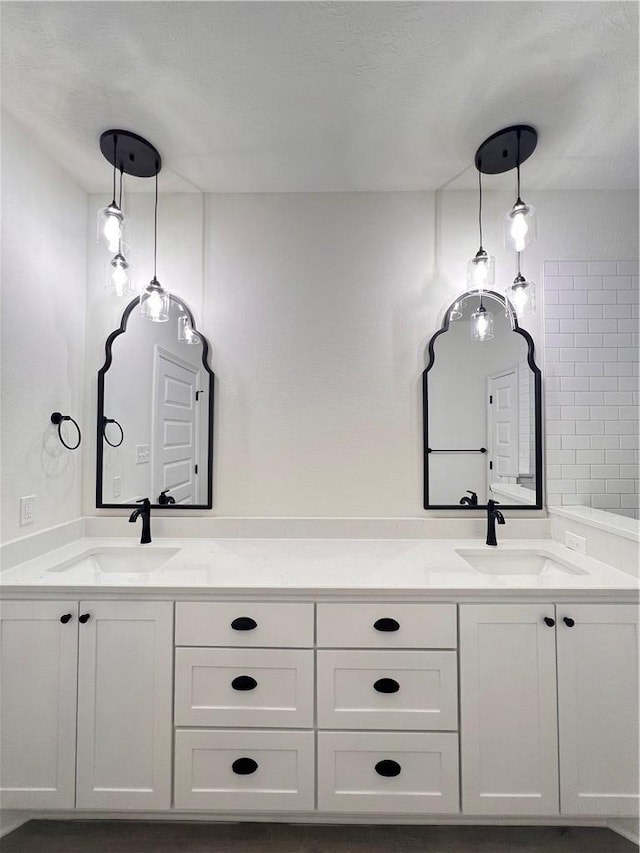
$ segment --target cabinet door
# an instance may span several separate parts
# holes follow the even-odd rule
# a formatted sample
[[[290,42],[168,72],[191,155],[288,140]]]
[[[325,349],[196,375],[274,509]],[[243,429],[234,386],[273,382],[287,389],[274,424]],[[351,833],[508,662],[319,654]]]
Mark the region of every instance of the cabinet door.
[[[553,605],[470,605],[460,605],[460,653],[462,776],[462,795],[463,813],[473,815],[553,815],[559,812],[558,781],[555,631]],[[544,622],[545,617],[551,621],[550,627]]]
[[[168,602],[153,603],[130,601],[87,601],[80,604],[80,622],[86,614],[90,618],[79,627],[77,768],[76,804],[78,808],[127,810],[164,809],[170,808],[172,663],[172,604]]]
[[[638,685],[638,608],[634,605],[558,605],[558,673],[561,801],[563,815],[638,816],[638,752],[639,730]]]
[[[1,798],[3,808],[12,809],[68,809],[74,807],[77,650],[78,627],[77,616],[78,602],[58,601],[6,601],[2,603],[0,627],[0,734]]]

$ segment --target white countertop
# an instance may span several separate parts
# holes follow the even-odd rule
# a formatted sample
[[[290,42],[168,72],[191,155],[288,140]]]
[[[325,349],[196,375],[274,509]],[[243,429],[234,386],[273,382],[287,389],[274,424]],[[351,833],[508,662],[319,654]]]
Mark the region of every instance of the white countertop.
[[[111,537],[107,538],[82,538],[0,573],[0,595],[15,598],[17,594],[109,594],[118,593],[181,596],[186,593],[275,596],[310,595],[379,595],[462,598],[465,594],[528,597],[552,594],[556,597],[579,596],[637,601],[640,587],[639,579],[548,540],[508,540],[492,549],[481,540],[301,539],[157,539],[149,545]],[[475,570],[456,550],[466,549],[500,555],[508,551],[535,551],[573,567],[581,573],[553,571],[530,575],[493,575]],[[179,549],[163,565],[151,572],[103,572],[83,566],[51,571],[62,564],[71,564],[88,551],[115,548],[131,549],[132,557],[158,549]]]

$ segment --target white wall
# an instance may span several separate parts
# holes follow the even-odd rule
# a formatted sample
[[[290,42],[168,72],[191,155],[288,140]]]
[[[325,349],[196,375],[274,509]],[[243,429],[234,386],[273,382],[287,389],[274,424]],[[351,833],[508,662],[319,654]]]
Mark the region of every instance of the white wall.
[[[216,374],[216,426],[214,472],[214,514],[233,516],[422,516],[421,379],[427,344],[452,297],[466,289],[466,262],[477,251],[476,193],[443,193],[207,195],[203,216],[201,196],[161,196],[158,277],[189,303],[212,346],[211,364]],[[580,192],[526,193],[539,210],[539,239],[523,257],[523,271],[537,282],[540,311],[527,327],[535,338],[541,367],[543,263],[549,259],[632,257],[637,251],[637,198],[633,192]],[[95,210],[104,199],[91,196],[89,218],[89,273],[86,420],[95,419],[95,373],[103,361],[105,335],[116,326],[124,305],[102,289],[102,262],[95,247]],[[515,274],[512,258],[502,251],[502,217],[513,201],[510,194],[488,192],[485,198],[485,246],[497,256],[497,285],[504,286]],[[150,263],[152,196],[132,195],[129,203],[135,227],[133,240],[143,283],[151,276]],[[94,470],[88,465],[85,483],[85,513],[94,513]]]
[[[62,448],[49,418],[53,410],[72,415],[88,433],[92,428],[82,418],[84,367],[87,196],[61,168],[52,162],[32,140],[8,115],[2,116],[2,512],[0,517],[2,540],[7,541],[75,518],[81,514],[81,473],[84,447],[72,453]],[[19,496],[35,495],[35,521],[27,526],[19,526]]]

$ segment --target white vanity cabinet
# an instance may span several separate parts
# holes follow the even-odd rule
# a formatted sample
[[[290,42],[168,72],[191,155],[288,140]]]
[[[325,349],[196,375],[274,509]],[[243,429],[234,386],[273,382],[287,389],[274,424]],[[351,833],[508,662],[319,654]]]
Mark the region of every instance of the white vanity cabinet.
[[[550,604],[461,604],[460,609],[460,689],[462,753],[462,812],[471,815],[546,815],[637,816],[638,807],[638,611],[634,605],[580,605]]]
[[[451,604],[359,603],[318,603],[317,612],[318,809],[329,812],[432,814],[459,813],[458,768],[457,657],[457,629],[456,606]]]
[[[250,602],[177,602],[176,606],[175,663],[175,768],[174,804],[176,809],[218,811],[306,811],[314,809],[314,605],[310,603]]]
[[[127,810],[170,808],[171,762],[172,602],[127,601],[27,601],[2,602],[2,664],[1,795],[4,808],[67,808]]]

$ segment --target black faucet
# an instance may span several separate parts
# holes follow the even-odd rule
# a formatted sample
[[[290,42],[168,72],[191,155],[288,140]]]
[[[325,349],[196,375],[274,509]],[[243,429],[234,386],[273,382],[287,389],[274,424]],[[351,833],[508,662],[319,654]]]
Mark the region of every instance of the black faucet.
[[[505,520],[503,514],[498,510],[494,508],[499,502],[492,500],[488,500],[487,505],[487,533],[486,544],[492,546],[497,546],[496,531],[496,522],[501,525],[505,525]]]
[[[142,530],[140,544],[147,544],[152,542],[150,525],[151,513],[151,506],[149,498],[145,498],[135,501],[142,504],[142,507],[134,510],[130,516],[129,522],[135,522],[140,515],[142,518]]]
[[[163,505],[175,504],[175,498],[167,493],[171,490],[168,488],[161,492],[158,498],[158,504]]]
[[[477,506],[478,502],[477,493],[471,490],[467,490],[467,494],[471,497],[464,496],[460,499],[459,504],[462,505]]]

